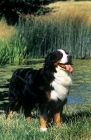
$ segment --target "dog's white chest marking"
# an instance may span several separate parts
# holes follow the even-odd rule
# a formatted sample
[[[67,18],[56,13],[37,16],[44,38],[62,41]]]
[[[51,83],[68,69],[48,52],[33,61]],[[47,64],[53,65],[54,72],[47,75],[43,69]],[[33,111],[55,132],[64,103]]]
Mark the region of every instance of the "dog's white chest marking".
[[[54,81],[52,81],[50,85],[55,89],[51,91],[51,98],[54,100],[58,100],[58,98],[62,100],[63,101],[67,96],[69,89],[70,85],[72,84],[71,73],[70,73],[66,71],[61,70],[60,67],[57,67],[56,70],[58,72],[54,73],[54,77],[55,77]]]

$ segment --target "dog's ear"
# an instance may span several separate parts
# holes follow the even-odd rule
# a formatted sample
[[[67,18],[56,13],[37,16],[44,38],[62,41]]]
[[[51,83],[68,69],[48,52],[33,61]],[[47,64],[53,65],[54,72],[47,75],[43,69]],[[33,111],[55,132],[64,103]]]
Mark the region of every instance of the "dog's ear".
[[[47,57],[45,59],[45,67],[48,68],[52,68],[54,65],[54,63],[61,59],[63,55],[60,51],[55,51],[47,55]]]
[[[53,63],[54,63],[60,60],[63,56],[63,54],[59,51],[54,51],[51,55],[51,59]]]

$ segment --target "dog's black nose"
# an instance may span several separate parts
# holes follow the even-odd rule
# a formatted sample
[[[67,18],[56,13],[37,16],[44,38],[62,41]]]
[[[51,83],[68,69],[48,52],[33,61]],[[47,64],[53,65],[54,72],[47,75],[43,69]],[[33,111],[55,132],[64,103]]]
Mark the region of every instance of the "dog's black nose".
[[[68,63],[72,65],[72,56],[70,55],[66,56],[68,57]]]

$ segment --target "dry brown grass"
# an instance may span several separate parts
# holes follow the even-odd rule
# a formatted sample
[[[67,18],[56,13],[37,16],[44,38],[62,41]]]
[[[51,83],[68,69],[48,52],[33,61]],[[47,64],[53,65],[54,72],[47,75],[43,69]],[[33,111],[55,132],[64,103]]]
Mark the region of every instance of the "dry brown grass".
[[[42,16],[42,18],[40,17],[37,17],[37,19],[43,19],[48,20],[52,20],[52,22],[58,20],[62,18],[67,19],[67,18],[69,19],[70,18],[72,20],[76,19],[77,17],[83,19],[85,22],[90,23],[91,23],[91,2],[89,1],[81,2],[68,1],[64,2],[56,2],[48,5],[47,7],[53,8],[53,11],[52,12],[47,14],[44,16]],[[0,22],[0,38],[7,38],[11,36],[11,35],[15,33],[15,28],[12,26],[8,26],[6,22],[2,20]]]
[[[48,5],[47,7],[53,8],[53,11],[49,14],[47,15],[53,17],[55,18],[53,19],[58,18],[56,19],[61,18],[65,17],[63,18],[69,17],[67,18],[73,19],[77,17],[81,18],[79,17],[83,18],[84,21],[88,23],[91,22],[91,1],[86,1],[84,2],[80,1],[82,2],[67,1],[65,2],[56,2]]]
[[[15,28],[12,26],[7,25],[7,23],[3,20],[1,20],[0,23],[0,38],[7,38],[14,34],[15,32]]]

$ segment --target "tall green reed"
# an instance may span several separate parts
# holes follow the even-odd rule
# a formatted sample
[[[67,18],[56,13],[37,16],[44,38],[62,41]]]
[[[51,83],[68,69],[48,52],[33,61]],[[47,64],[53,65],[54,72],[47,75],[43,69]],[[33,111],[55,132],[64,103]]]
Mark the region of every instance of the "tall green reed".
[[[18,62],[20,64],[24,62],[24,60],[28,59],[29,58],[44,58],[49,52],[62,48],[69,51],[73,56],[73,58],[91,58],[91,23],[87,24],[84,19],[84,15],[79,16],[75,16],[75,17],[70,15],[70,16],[63,17],[65,16],[60,16],[60,18],[56,18],[48,16],[46,17],[30,17],[32,16],[27,17],[23,17],[19,19],[19,23],[17,27],[17,33],[11,37],[7,39],[0,39],[0,65],[3,65],[7,63],[14,63]]]
[[[2,39],[0,39],[0,64],[1,66],[9,63],[16,63],[20,64],[22,60],[23,61],[25,59],[24,56],[24,54],[26,50],[25,42],[23,38],[22,38],[21,42],[20,39],[17,38],[17,39],[14,37],[5,39],[4,38]]]
[[[62,17],[58,19],[46,18],[41,18],[43,17],[37,18],[30,18],[22,19],[22,17],[19,21],[18,32],[18,37],[20,34],[22,39],[22,37],[26,40],[27,44],[27,52],[30,53],[29,56],[38,58],[41,57],[45,57],[47,53],[48,53],[54,50],[61,48],[69,50],[70,53],[72,53],[74,58],[91,58],[91,52],[90,54],[91,46],[91,25],[87,25],[87,23],[85,23],[83,19],[83,14],[81,18],[81,16],[79,17],[76,16],[75,18],[67,17],[66,18]]]

